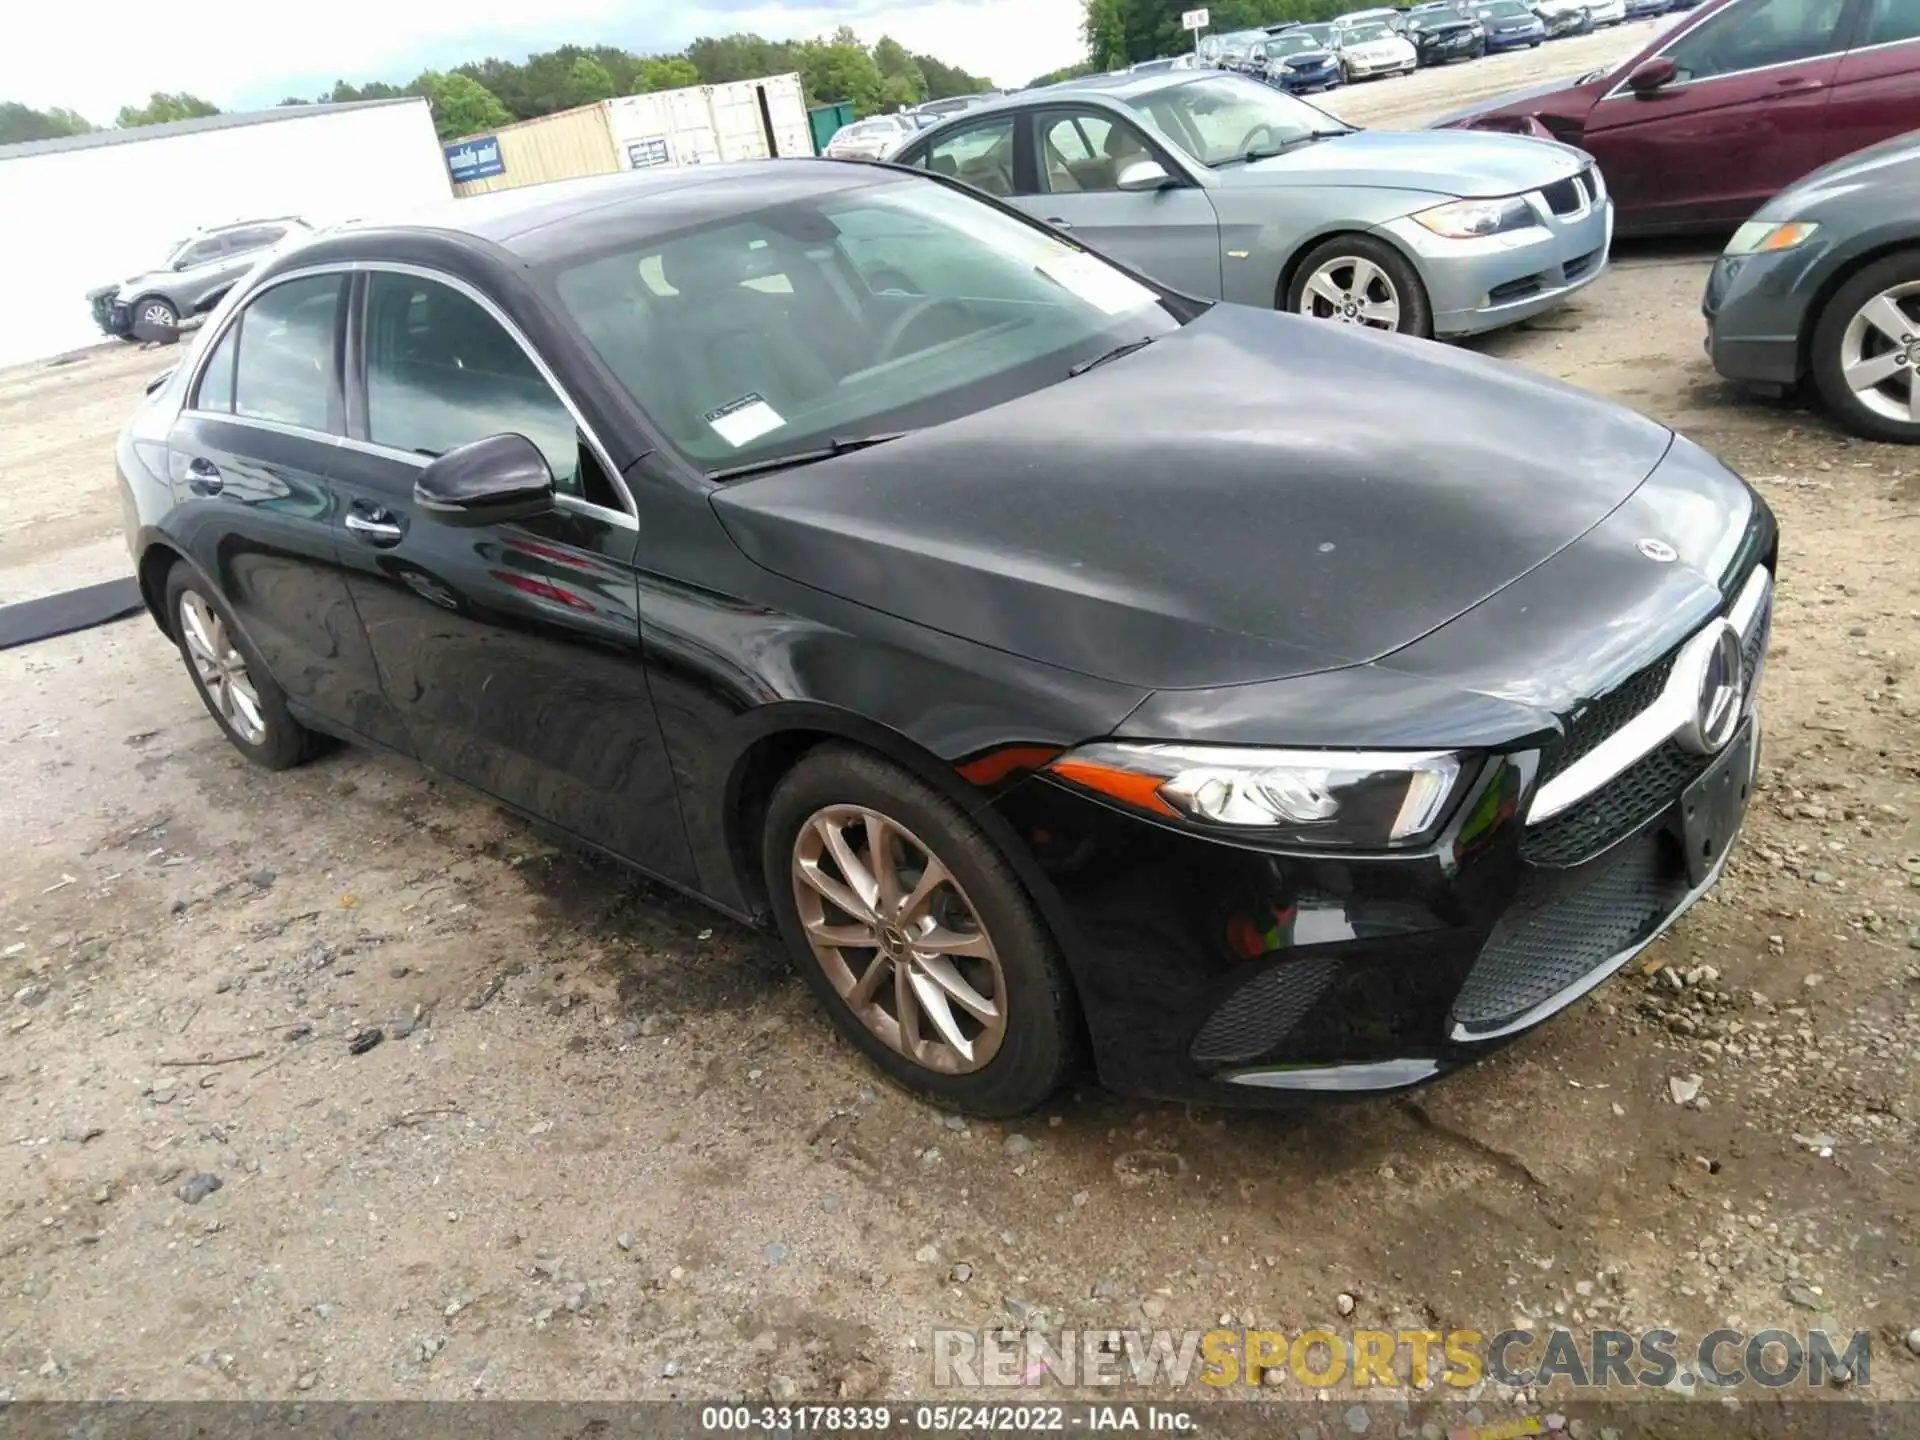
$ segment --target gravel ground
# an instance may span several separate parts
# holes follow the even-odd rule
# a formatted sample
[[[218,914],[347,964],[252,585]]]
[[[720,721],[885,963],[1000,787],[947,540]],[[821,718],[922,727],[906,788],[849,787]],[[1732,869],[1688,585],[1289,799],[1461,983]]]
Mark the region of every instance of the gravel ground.
[[[1516,1318],[1583,1326],[1870,1330],[1876,1396],[1915,1395],[1915,1115],[1920,1032],[1920,701],[1911,695],[1920,455],[1845,439],[1814,414],[1750,402],[1713,377],[1699,350],[1703,250],[1629,248],[1575,306],[1480,347],[1611,396],[1685,430],[1757,482],[1785,525],[1762,791],[1722,887],[1637,965],[1492,1061],[1410,1098],[1277,1118],[1129,1103],[1085,1087],[1015,1127],[947,1119],[885,1087],[836,1039],[775,945],[607,868],[559,853],[502,813],[403,764],[345,751],[283,777],[246,767],[207,721],[173,652],[144,619],[0,654],[0,787],[7,823],[0,908],[0,1398],[926,1396],[932,1329],[1019,1324],[1500,1329]],[[114,430],[163,356],[122,348],[0,379],[0,601],[123,568],[110,458]],[[1638,38],[1614,34],[1339,95],[1342,112],[1384,121],[1627,50]]]

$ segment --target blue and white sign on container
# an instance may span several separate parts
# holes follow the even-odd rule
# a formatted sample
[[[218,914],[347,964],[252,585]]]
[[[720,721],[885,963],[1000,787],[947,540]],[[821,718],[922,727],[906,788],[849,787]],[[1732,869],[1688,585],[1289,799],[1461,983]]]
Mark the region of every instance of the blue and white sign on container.
[[[658,136],[627,143],[627,152],[630,168],[635,169],[654,168],[672,165],[672,159],[667,137]]]
[[[456,184],[498,176],[506,172],[497,137],[486,135],[443,148],[452,180]]]

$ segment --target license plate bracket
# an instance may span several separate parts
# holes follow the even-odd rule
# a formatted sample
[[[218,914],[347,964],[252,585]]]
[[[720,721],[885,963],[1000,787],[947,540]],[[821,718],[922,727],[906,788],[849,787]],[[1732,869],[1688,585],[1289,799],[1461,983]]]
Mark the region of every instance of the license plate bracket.
[[[1689,880],[1694,887],[1703,884],[1719,864],[1736,835],[1750,802],[1755,774],[1756,721],[1750,716],[1711,767],[1681,794],[1681,819]]]

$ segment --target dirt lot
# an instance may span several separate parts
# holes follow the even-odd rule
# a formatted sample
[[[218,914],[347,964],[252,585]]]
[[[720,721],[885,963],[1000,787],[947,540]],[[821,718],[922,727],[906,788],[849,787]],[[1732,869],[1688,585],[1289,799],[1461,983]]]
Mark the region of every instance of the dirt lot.
[[[1715,379],[1700,354],[1702,251],[1629,249],[1577,305],[1483,348],[1635,405],[1711,447],[1760,485],[1786,529],[1761,798],[1721,889],[1629,973],[1490,1063],[1406,1100],[1273,1118],[1122,1102],[1088,1087],[1017,1127],[953,1122],[886,1088],[837,1040],[774,945],[607,869],[559,854],[502,814],[401,764],[346,752],[282,777],[246,767],[207,721],[173,653],[145,619],[0,654],[0,788],[8,830],[0,902],[0,1397],[594,1397],[927,1395],[929,1331],[1046,1317],[1062,1325],[1503,1327],[1516,1318],[1584,1325],[1872,1330],[1876,1395],[1920,1394],[1920,1368],[1901,1341],[1920,1321],[1914,1278],[1920,1002],[1920,698],[1912,695],[1920,455],[1846,440],[1816,415],[1749,402]],[[97,578],[119,567],[111,437],[161,355],[103,349],[77,364],[0,375],[0,600]],[[1584,64],[1636,42],[1617,34],[1342,95],[1343,111],[1380,116]],[[348,1037],[374,1025],[385,1043],[350,1055]],[[1695,1075],[1699,1098],[1676,1105],[1672,1081]]]

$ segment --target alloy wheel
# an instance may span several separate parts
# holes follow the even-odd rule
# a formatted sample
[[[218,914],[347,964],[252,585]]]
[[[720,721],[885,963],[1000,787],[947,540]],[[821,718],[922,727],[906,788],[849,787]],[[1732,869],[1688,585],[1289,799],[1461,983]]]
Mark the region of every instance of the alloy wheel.
[[[862,806],[836,805],[817,810],[801,828],[793,844],[791,875],[799,918],[819,965],[852,1014],[887,1046],[919,1065],[942,1074],[967,1074],[986,1067],[1000,1048],[1007,1026],[1007,985],[994,943],[961,884],[921,840],[889,817]]]
[[[1301,294],[1300,311],[1302,315],[1397,332],[1401,317],[1401,299],[1390,277],[1380,266],[1360,256],[1337,256],[1318,267],[1309,278]]]
[[[1840,342],[1840,369],[1845,382],[1862,406],[1882,417],[1902,423],[1920,423],[1920,317],[1920,281],[1910,281],[1893,287],[1869,299],[1850,320]]]
[[[176,317],[171,308],[162,303],[154,302],[144,308],[140,317],[143,323],[161,328],[170,327],[176,323]]]
[[[267,723],[259,695],[249,675],[244,657],[239,653],[223,620],[201,596],[188,590],[181,598],[179,613],[187,655],[215,711],[248,745],[261,745],[267,737]]]

